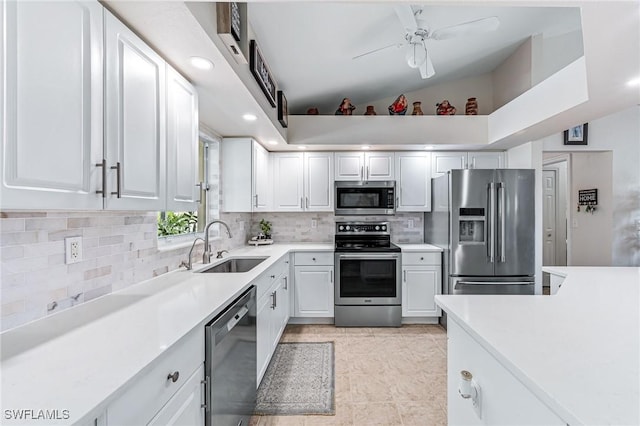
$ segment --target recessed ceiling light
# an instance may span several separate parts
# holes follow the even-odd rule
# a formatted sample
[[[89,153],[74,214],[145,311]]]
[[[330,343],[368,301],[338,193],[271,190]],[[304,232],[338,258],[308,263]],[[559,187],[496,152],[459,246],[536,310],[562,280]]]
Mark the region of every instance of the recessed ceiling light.
[[[273,145],[277,145],[278,143],[278,142],[274,140],[270,140],[269,142],[268,140],[268,144]]]
[[[298,150],[299,149],[303,150],[306,149],[306,146],[298,146]]]
[[[208,59],[196,56],[192,56],[190,59],[191,64],[196,68],[203,70],[210,70],[214,68],[214,64],[209,60]]]
[[[640,85],[640,77],[637,77],[627,82],[627,85],[632,87]]]
[[[366,150],[368,150],[372,147],[368,146],[362,146],[361,149]]]
[[[245,114],[241,117],[246,121],[253,121],[257,120],[257,116],[253,114],[251,114],[247,113],[249,114]]]

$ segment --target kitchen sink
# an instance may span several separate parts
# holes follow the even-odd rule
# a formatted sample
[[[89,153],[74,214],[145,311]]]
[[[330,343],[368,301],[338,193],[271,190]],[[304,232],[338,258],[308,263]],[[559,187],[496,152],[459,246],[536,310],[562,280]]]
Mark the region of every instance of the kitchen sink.
[[[249,271],[267,259],[269,257],[234,257],[203,270],[197,271],[200,273],[240,273]]]

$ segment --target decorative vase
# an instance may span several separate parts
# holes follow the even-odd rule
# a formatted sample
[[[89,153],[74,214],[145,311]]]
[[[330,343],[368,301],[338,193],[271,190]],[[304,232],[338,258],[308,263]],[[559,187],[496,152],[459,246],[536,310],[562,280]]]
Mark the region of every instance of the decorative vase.
[[[443,100],[441,103],[437,104],[437,115],[455,115],[457,110],[456,109],[456,108],[451,105],[448,100]]]
[[[365,111],[364,115],[377,115],[377,114],[374,109],[374,106],[370,105],[366,107],[366,113]]]
[[[404,115],[406,114],[408,102],[404,94],[399,95],[393,104],[388,107],[389,115]]]
[[[413,110],[411,115],[424,115],[424,114],[421,108],[421,102],[417,101],[415,102],[413,102]]]
[[[307,109],[307,115],[319,115],[319,113],[318,108],[314,107]]]
[[[465,106],[465,115],[477,115],[478,111],[478,106],[477,101],[475,97],[470,97],[472,98],[468,98],[468,99]]]

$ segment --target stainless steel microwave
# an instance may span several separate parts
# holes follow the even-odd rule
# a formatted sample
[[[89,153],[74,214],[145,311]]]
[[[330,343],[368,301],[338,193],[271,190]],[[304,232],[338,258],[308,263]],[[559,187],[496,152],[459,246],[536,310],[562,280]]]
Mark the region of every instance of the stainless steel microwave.
[[[395,181],[335,181],[335,215],[391,215],[395,213]]]

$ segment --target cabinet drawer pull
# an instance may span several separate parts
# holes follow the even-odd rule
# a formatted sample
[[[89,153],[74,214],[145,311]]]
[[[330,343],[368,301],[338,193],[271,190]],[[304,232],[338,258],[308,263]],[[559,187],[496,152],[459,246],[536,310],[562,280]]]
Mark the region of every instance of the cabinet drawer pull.
[[[275,279],[276,276],[274,275],[270,275],[271,280],[272,279]]]
[[[282,278],[284,278],[284,285],[283,289],[286,290],[288,289],[288,277],[286,276]]]
[[[167,380],[171,380],[174,383],[178,381],[179,377],[179,371],[175,371],[175,372],[170,374],[167,376]]]
[[[111,192],[111,195],[115,195],[118,197],[116,198],[121,198],[121,170],[122,172],[121,163],[117,162],[115,166],[111,166],[110,169],[115,170],[116,170],[116,190],[115,192]]]

